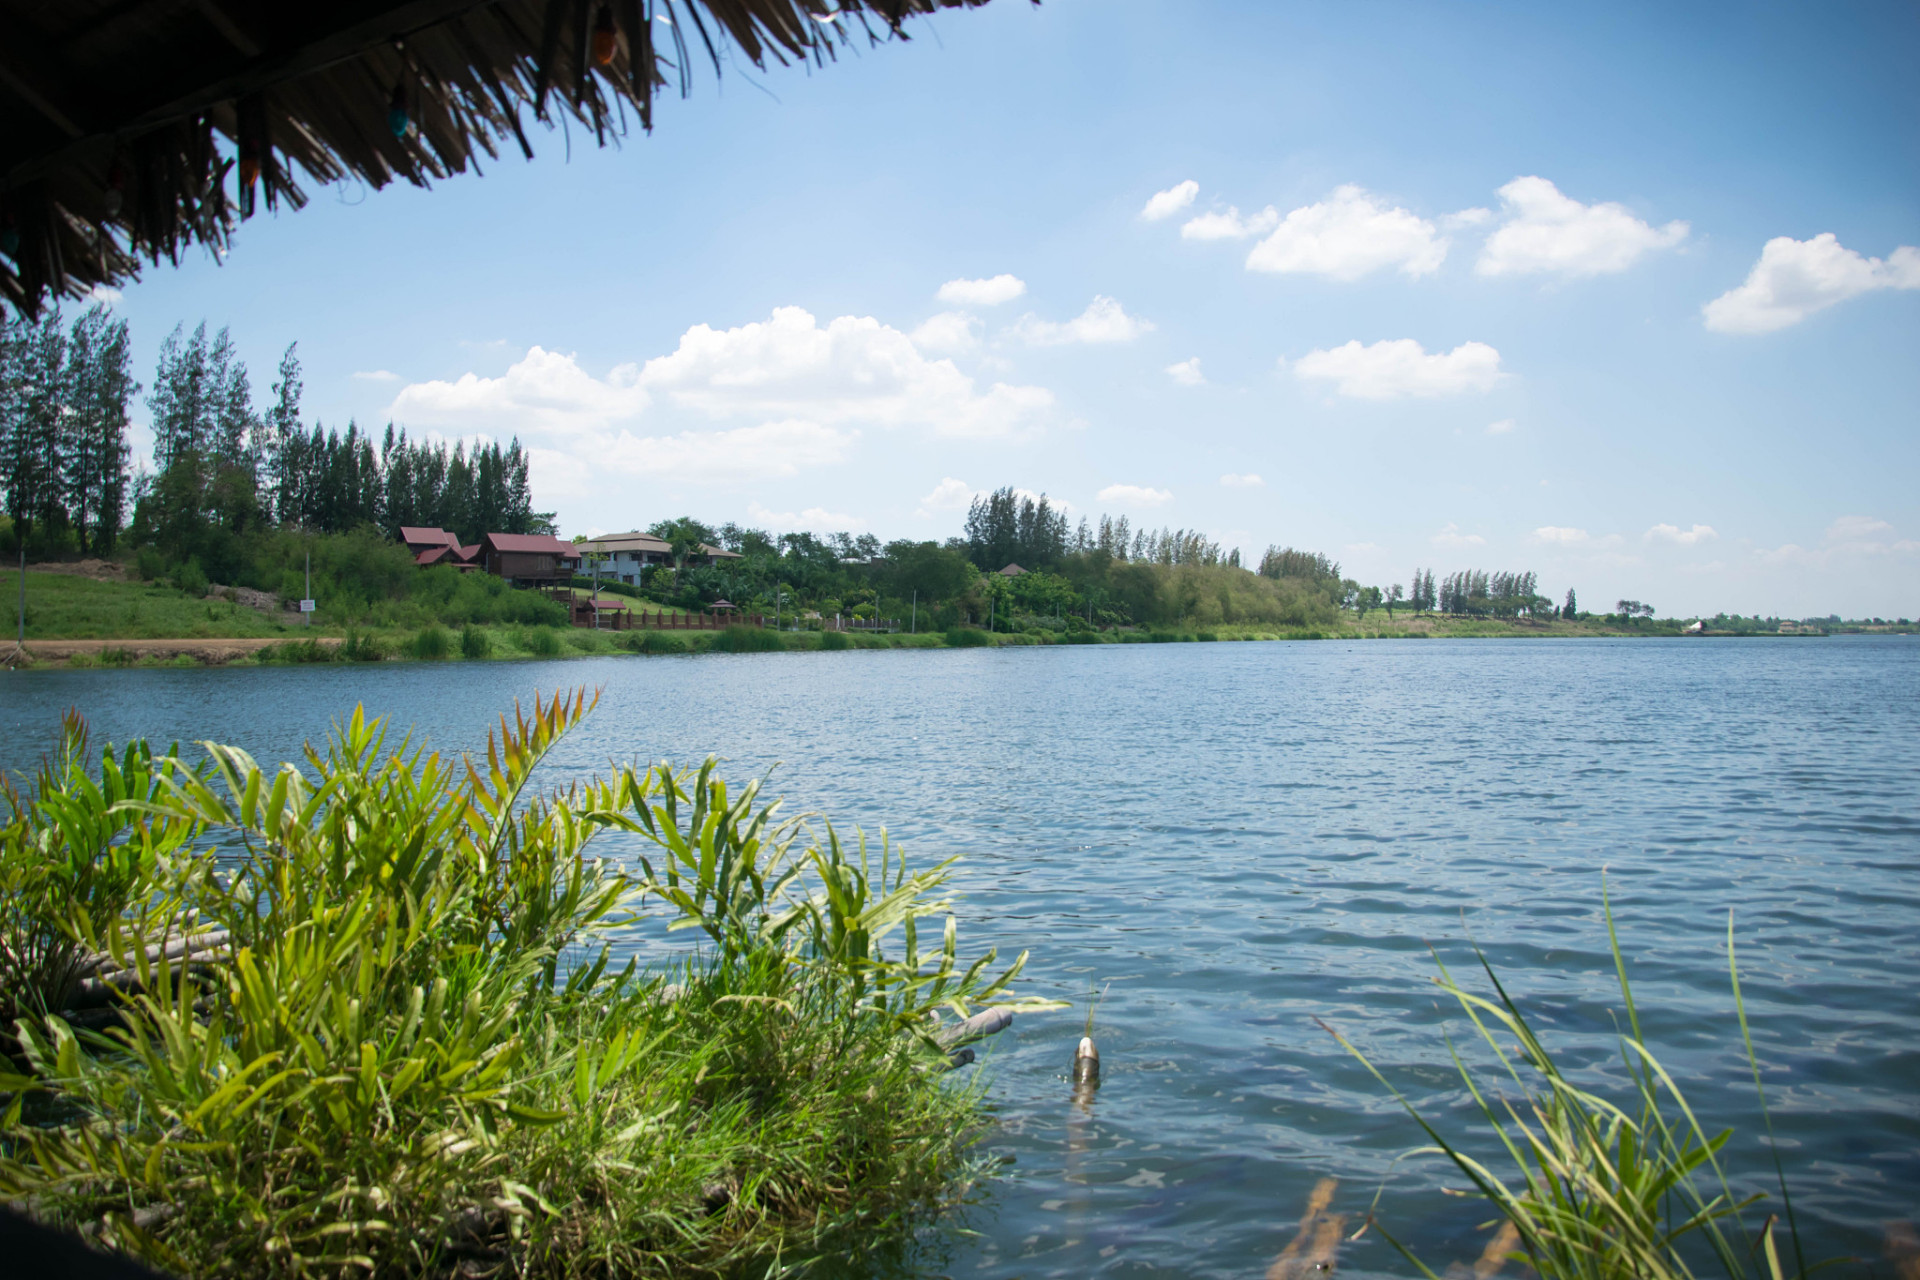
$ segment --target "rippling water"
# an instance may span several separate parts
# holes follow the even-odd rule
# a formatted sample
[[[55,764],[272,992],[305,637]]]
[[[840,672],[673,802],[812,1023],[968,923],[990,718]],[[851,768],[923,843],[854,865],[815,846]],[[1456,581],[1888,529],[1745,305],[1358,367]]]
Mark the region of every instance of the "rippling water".
[[[0,675],[0,767],[27,765],[71,704],[104,736],[226,740],[284,760],[358,700],[446,749],[472,749],[513,697],[581,682],[605,685],[601,708],[554,759],[556,777],[618,759],[727,757],[742,778],[781,761],[773,790],[846,826],[888,827],[921,863],[962,853],[963,943],[1033,949],[1029,989],[1082,1002],[1097,984],[1104,1084],[1089,1106],[1075,1105],[1066,1076],[1084,1012],[1022,1017],[986,1056],[1005,1176],[963,1224],[930,1240],[921,1267],[953,1275],[1257,1275],[1293,1239],[1311,1186],[1336,1176],[1333,1208],[1359,1217],[1385,1181],[1380,1217],[1437,1269],[1479,1254],[1485,1211],[1439,1193],[1445,1172],[1430,1160],[1394,1162],[1421,1135],[1315,1020],[1335,1025],[1446,1126],[1468,1122],[1442,1033],[1471,1030],[1430,988],[1434,951],[1460,972],[1474,939],[1571,1061],[1619,1080],[1611,1033],[1618,1000],[1599,903],[1605,867],[1648,1034],[1711,1127],[1736,1125],[1732,1162],[1757,1174],[1770,1165],[1729,994],[1724,939],[1732,912],[1748,1007],[1800,1219],[1814,1254],[1878,1255],[1884,1222],[1916,1217],[1920,1175],[1920,642],[1899,637],[1793,641],[1324,642],[604,659],[480,666],[52,672]],[[1341,1253],[1345,1270],[1409,1273],[1373,1231]]]

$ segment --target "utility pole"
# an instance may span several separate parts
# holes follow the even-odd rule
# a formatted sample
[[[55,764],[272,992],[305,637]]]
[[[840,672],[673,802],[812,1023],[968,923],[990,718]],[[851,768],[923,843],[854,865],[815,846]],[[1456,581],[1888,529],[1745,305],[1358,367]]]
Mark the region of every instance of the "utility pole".
[[[17,649],[24,653],[24,621],[26,590],[25,592],[25,555],[24,536],[20,535],[16,525],[16,534],[19,538],[19,579]]]
[[[304,625],[311,627],[312,604],[311,589],[311,551],[309,545],[305,553],[305,581],[303,596],[301,603],[301,611]]]

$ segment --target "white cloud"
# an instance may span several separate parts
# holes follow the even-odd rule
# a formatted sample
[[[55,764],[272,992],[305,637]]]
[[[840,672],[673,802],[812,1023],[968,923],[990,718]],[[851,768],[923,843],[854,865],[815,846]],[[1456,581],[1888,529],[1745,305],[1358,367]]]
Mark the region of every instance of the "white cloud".
[[[91,287],[86,295],[89,301],[99,303],[111,308],[116,307],[123,299],[123,291],[104,284],[96,283]]]
[[[1478,274],[1492,276],[1551,272],[1580,277],[1624,271],[1647,252],[1672,247],[1687,237],[1690,228],[1685,221],[1672,221],[1656,229],[1616,202],[1584,205],[1560,192],[1552,182],[1536,176],[1518,177],[1499,189],[1505,219],[1487,240],[1475,268]]]
[[[1185,386],[1198,386],[1204,384],[1206,380],[1201,371],[1199,357],[1193,357],[1188,360],[1179,362],[1166,366],[1165,371],[1176,383]]]
[[[1097,495],[1098,501],[1134,507],[1149,507],[1162,505],[1172,500],[1171,491],[1128,484],[1112,484],[1100,490]]]
[[[840,532],[851,532],[866,528],[866,521],[859,517],[818,507],[809,508],[799,512],[778,512],[766,508],[756,501],[749,502],[748,515],[755,523],[780,531],[804,530],[817,533]]]
[[[1643,537],[1648,541],[1666,541],[1681,545],[1694,545],[1718,538],[1717,531],[1710,526],[1697,523],[1686,531],[1673,524],[1659,523],[1649,529]]]
[[[1490,390],[1502,379],[1498,350],[1481,342],[1466,342],[1449,352],[1428,354],[1415,339],[1384,340],[1365,347],[1357,339],[1330,350],[1313,350],[1292,363],[1297,378],[1334,381],[1339,394],[1354,398],[1380,400],[1408,397],[1426,397]]]
[[[649,360],[639,375],[639,384],[681,407],[721,416],[729,414],[805,418],[827,423],[860,421],[889,426],[920,425],[943,435],[985,437],[1005,435],[1025,426],[1054,402],[1046,388],[996,383],[984,393],[949,360],[927,360],[907,335],[870,317],[839,316],[822,328],[804,308],[776,308],[768,320],[721,331],[699,324],[685,332],[675,353]]]
[[[959,511],[967,509],[975,496],[976,491],[962,480],[945,476],[932,490],[919,501],[918,513],[924,515],[945,511]]]
[[[924,322],[909,335],[914,345],[923,352],[966,352],[978,345],[981,325],[977,318],[964,311],[950,311],[936,314]]]
[[[1491,210],[1480,207],[1473,207],[1442,216],[1440,223],[1445,230],[1456,230],[1479,226],[1491,221],[1494,215]]]
[[[1181,236],[1185,239],[1208,241],[1224,239],[1242,239],[1268,232],[1278,225],[1280,216],[1275,208],[1270,206],[1249,217],[1243,217],[1237,208],[1230,206],[1224,213],[1216,211],[1196,216],[1182,225]]]
[[[1822,233],[1805,242],[1782,236],[1769,240],[1744,283],[1703,306],[1705,327],[1719,332],[1745,334],[1770,332],[1795,325],[1810,314],[1874,289],[1920,289],[1920,250],[1908,245],[1896,248],[1887,260],[1867,258],[1840,245],[1833,233]]]
[[[1403,208],[1387,206],[1356,185],[1338,187],[1328,200],[1290,211],[1269,237],[1251,249],[1245,265],[1251,270],[1281,273],[1310,273],[1351,281],[1382,267],[1395,266],[1411,277],[1437,271],[1447,253],[1447,242],[1438,235],[1436,225]]]
[[[1842,516],[1834,521],[1825,532],[1827,540],[1860,541],[1872,538],[1877,535],[1893,532],[1893,526],[1887,522],[1873,517],[1859,516]]]
[[[949,280],[939,288],[936,298],[941,302],[965,306],[992,306],[1004,303],[1020,296],[1026,292],[1026,283],[1013,275],[1004,273],[990,278]]]
[[[1485,545],[1487,539],[1477,534],[1462,534],[1457,523],[1449,522],[1439,531],[1429,537],[1429,542],[1438,547],[1449,549],[1460,549]]]
[[[1254,473],[1238,474],[1229,473],[1221,476],[1219,482],[1222,486],[1233,488],[1252,488],[1263,487],[1265,482],[1260,475]]]
[[[391,371],[382,369],[380,370],[354,372],[351,377],[356,380],[379,382],[391,382],[400,381],[400,375]]]
[[[1158,221],[1172,216],[1192,204],[1199,190],[1197,181],[1186,180],[1173,187],[1153,195],[1142,209],[1140,216],[1148,221]]]
[[[534,346],[499,378],[483,378],[469,372],[453,382],[431,381],[403,387],[390,407],[391,416],[402,423],[436,425],[459,431],[492,430],[497,434],[576,436],[607,432],[615,424],[635,417],[648,407],[651,397],[639,384],[640,368],[630,362],[613,369],[605,380],[595,378],[580,367],[574,356]]]
[[[1559,545],[1576,545],[1590,541],[1590,534],[1584,529],[1569,527],[1543,526],[1534,530],[1530,538],[1536,542]]]
[[[702,484],[726,484],[787,477],[841,461],[859,433],[837,430],[808,421],[788,420],[726,430],[687,431],[671,435],[637,436],[625,430],[593,438],[585,449],[579,440],[562,440],[562,447],[536,443],[528,450],[541,493],[548,497],[583,498],[603,494],[610,478]]]
[[[1079,343],[1113,343],[1129,341],[1155,328],[1151,322],[1127,315],[1118,300],[1098,294],[1078,317],[1063,323],[1044,321],[1030,315],[1023,317],[1012,329],[1013,335],[1028,344],[1037,346]]]
[[[1517,426],[1516,420],[1509,418],[1490,423],[1485,429],[1485,434],[1492,435],[1501,435],[1511,433]]]

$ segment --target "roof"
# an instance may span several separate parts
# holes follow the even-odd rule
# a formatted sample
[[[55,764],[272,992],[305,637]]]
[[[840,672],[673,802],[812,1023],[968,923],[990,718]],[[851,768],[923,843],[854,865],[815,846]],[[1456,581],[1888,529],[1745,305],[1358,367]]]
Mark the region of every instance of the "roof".
[[[714,558],[743,558],[742,554],[735,552],[701,543],[699,552]]]
[[[402,526],[399,531],[401,540],[409,545],[441,546],[458,547],[456,535],[437,527],[422,527]]]
[[[654,535],[641,531],[633,531],[626,533],[605,535],[587,540],[583,545],[596,551],[608,552],[629,551],[643,551],[651,553],[665,554],[670,550],[668,542]]]
[[[340,0],[327,4],[264,0],[0,0],[0,203],[20,241],[0,264],[0,294],[21,311],[36,312],[47,293],[80,298],[97,285],[117,286],[197,243],[223,254],[238,222],[264,207],[299,209],[308,199],[301,183],[359,182],[378,189],[397,179],[423,187],[498,156],[504,143],[531,157],[527,117],[551,127],[569,115],[604,145],[626,135],[628,108],[649,131],[654,93],[671,82],[688,93],[696,48],[718,69],[735,48],[749,63],[826,62],[842,48],[899,35],[905,19],[982,0],[666,0],[663,14],[639,0]]]
[[[1026,571],[1016,563],[1010,563],[997,572],[1003,576],[1011,577],[1023,575]]]
[[[431,565],[451,556],[455,549],[448,546],[428,547],[420,552],[414,557],[417,565],[424,566]]]
[[[576,545],[546,534],[521,535],[490,532],[483,536],[482,545],[489,545],[497,552],[511,553],[556,554],[564,558],[579,558],[579,549]]]

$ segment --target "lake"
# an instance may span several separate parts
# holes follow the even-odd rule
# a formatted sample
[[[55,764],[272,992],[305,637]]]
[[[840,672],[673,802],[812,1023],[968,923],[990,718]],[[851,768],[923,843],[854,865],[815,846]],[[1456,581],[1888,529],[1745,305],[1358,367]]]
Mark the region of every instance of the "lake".
[[[1567,1058],[1618,1084],[1622,1074],[1611,1033],[1619,1003],[1600,906],[1604,867],[1649,1038],[1712,1129],[1735,1125],[1731,1162],[1757,1176],[1771,1168],[1729,992],[1724,938],[1732,912],[1748,1009],[1799,1218],[1813,1253],[1879,1257],[1884,1223],[1916,1216],[1920,1182],[1920,640],[1864,637],[1805,640],[1328,641],[597,659],[509,664],[42,672],[0,675],[0,768],[30,765],[73,705],[103,738],[222,739],[268,760],[288,759],[359,701],[442,749],[472,750],[515,697],[581,684],[604,687],[600,708],[547,765],[552,782],[617,761],[722,755],[738,779],[779,764],[771,790],[842,827],[888,828],[920,866],[959,853],[963,948],[1032,949],[1027,990],[1076,1001],[1075,1010],[1022,1017],[982,1055],[997,1123],[985,1142],[1005,1170],[983,1201],[925,1243],[917,1268],[965,1276],[1257,1275],[1290,1243],[1317,1180],[1339,1178],[1332,1205],[1355,1228],[1384,1182],[1380,1219],[1437,1270],[1479,1255],[1489,1210],[1439,1192],[1461,1181],[1430,1158],[1396,1162],[1422,1135],[1318,1021],[1342,1031],[1452,1133],[1471,1123],[1443,1036],[1472,1029],[1431,984],[1435,952],[1464,977],[1473,940]],[[1067,1074],[1093,987],[1105,1080],[1090,1103],[1075,1104]],[[1408,1275],[1412,1269],[1372,1230],[1340,1253],[1344,1270]]]

